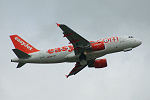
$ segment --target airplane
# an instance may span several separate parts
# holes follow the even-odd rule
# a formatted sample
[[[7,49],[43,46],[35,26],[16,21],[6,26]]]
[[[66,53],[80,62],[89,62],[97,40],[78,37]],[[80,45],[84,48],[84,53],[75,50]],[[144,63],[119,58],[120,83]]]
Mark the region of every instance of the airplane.
[[[11,35],[10,37],[14,45],[15,49],[12,49],[15,54],[16,54],[17,58],[15,58],[11,59],[11,62],[16,62],[18,63],[17,68],[20,68],[27,63],[37,63],[42,64],[53,63],[72,62],[76,62],[75,66],[68,75],[66,75],[67,78],[72,75],[76,75],[76,74],[87,66],[90,68],[103,68],[107,67],[107,60],[105,59],[96,59],[103,56],[107,54],[114,53],[122,51],[127,52],[125,51],[129,51],[138,46],[142,44],[142,41],[132,37],[134,36],[116,36],[108,38],[100,39],[96,41],[89,41],[81,36],[77,33],[67,26],[63,24],[60,24],[56,23],[58,27],[60,27],[63,32],[64,36],[62,37],[65,37],[70,41],[69,46],[65,46],[56,48],[52,48],[47,50],[39,50],[34,47],[17,35]]]

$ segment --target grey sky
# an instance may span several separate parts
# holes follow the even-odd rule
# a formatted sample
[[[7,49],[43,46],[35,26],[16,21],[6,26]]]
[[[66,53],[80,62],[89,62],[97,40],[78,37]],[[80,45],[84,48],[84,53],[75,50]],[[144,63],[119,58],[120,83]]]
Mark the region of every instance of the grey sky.
[[[150,0],[78,0],[0,0],[0,43],[1,49],[0,56],[1,54],[0,67],[0,100],[62,100],[124,100],[150,100],[150,85],[150,68],[149,63],[150,55],[149,51],[150,47],[149,45],[150,31]],[[39,49],[47,49],[61,46],[68,45],[69,41],[65,38],[63,36],[61,29],[57,27],[55,23],[62,23],[67,25],[77,32],[82,36],[89,40],[97,40],[101,38],[114,36],[119,35],[131,35],[142,40],[142,45],[136,48],[129,52],[124,53],[124,52],[108,55],[101,58],[107,58],[108,62],[108,67],[103,69],[86,68],[76,75],[68,78],[69,79],[64,78],[66,73],[67,75],[74,66],[74,63],[48,64],[47,65],[41,64],[27,64],[20,69],[16,69],[17,63],[11,63],[10,59],[15,57],[15,54],[11,51],[14,47],[8,35],[17,34],[34,46]]]

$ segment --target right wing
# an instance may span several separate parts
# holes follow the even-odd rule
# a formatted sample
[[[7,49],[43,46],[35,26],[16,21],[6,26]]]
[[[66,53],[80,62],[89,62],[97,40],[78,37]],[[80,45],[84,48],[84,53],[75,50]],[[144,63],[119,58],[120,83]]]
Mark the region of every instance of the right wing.
[[[76,62],[76,65],[75,66],[68,75],[66,75],[67,78],[72,75],[74,75],[78,73],[80,71],[88,65],[81,65],[80,62]]]

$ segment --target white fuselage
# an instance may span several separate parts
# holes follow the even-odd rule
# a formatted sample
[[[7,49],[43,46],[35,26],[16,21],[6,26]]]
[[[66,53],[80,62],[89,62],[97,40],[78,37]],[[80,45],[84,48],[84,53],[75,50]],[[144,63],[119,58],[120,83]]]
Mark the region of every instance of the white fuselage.
[[[66,46],[59,48],[51,49],[47,50],[43,50],[29,54],[31,57],[27,59],[22,59],[16,58],[12,59],[12,62],[16,62],[31,63],[53,63],[70,62],[79,62],[79,55],[75,55],[72,44],[68,46]],[[103,41],[105,46],[105,48],[104,50],[94,51],[87,52],[85,53],[87,58],[87,60],[95,59],[99,57],[101,57],[107,54],[112,53],[123,51],[128,51],[133,49],[131,48],[134,48],[138,46],[142,43],[139,39],[136,39],[132,37],[124,36],[117,36],[119,37],[114,37],[97,40],[99,41]]]

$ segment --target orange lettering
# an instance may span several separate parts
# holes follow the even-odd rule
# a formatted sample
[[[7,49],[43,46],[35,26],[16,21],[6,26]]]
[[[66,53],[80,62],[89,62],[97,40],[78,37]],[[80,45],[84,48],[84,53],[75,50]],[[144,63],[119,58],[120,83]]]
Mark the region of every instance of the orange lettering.
[[[68,47],[67,49],[67,46],[63,46],[65,47],[62,47],[62,51],[67,51]]]
[[[105,40],[104,38],[104,43],[108,43],[109,41],[109,39],[107,37]]]
[[[54,53],[54,49],[49,49],[47,52],[50,54]]]
[[[59,48],[55,48],[55,53],[61,52],[61,49]]]
[[[73,46],[71,45],[67,46],[69,47],[69,50],[67,51],[72,52],[73,50]]]
[[[108,39],[110,39],[110,43],[112,41],[116,42],[116,38],[118,42],[118,37],[112,37]]]

